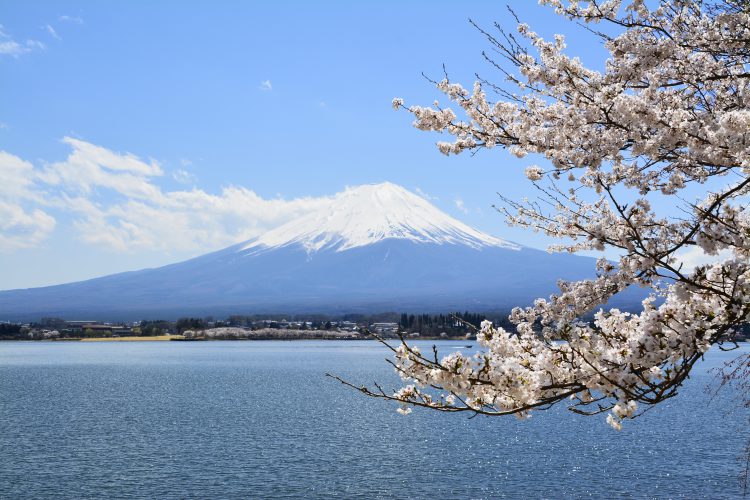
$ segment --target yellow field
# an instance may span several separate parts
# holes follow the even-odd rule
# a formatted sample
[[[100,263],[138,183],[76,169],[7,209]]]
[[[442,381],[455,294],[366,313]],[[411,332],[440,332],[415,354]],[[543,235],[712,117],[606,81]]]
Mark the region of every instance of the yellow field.
[[[173,338],[185,338],[181,335],[163,335],[161,336],[128,336],[120,337],[98,338],[82,338],[81,341],[84,342],[117,342],[140,341],[168,341]]]

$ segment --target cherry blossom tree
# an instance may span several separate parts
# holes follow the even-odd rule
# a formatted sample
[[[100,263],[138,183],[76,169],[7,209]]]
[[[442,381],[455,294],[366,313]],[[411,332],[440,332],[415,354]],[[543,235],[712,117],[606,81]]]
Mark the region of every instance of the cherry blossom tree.
[[[634,418],[652,406],[674,396],[696,363],[712,345],[725,346],[734,332],[750,320],[750,218],[747,207],[750,190],[750,7],[748,1],[665,0],[649,9],[644,0],[573,1],[540,0],[599,39],[610,54],[601,71],[586,68],[579,59],[567,55],[562,35],[548,41],[518,21],[517,33],[481,29],[496,54],[486,59],[506,77],[502,86],[479,77],[471,90],[447,78],[435,83],[451,105],[422,107],[394,98],[393,107],[412,113],[416,129],[443,133],[451,138],[436,145],[446,156],[499,147],[520,158],[532,153],[545,158],[544,166],[530,165],[524,173],[539,191],[539,200],[505,200],[501,208],[509,222],[559,239],[551,251],[615,250],[620,261],[598,259],[596,279],[559,283],[559,293],[512,311],[513,332],[484,322],[476,337],[483,349],[475,355],[426,353],[405,343],[393,348],[395,368],[407,385],[394,393],[377,387],[354,386],[365,394],[401,403],[399,411],[407,414],[414,406],[452,412],[528,417],[532,411],[566,403],[573,412],[589,415],[607,413],[607,423],[619,430],[624,420]],[[633,285],[647,288],[649,295],[638,314],[606,307],[612,297]],[[679,258],[687,250],[715,257],[712,263],[688,267]],[[667,196],[682,208],[679,213],[657,213],[655,200]]]

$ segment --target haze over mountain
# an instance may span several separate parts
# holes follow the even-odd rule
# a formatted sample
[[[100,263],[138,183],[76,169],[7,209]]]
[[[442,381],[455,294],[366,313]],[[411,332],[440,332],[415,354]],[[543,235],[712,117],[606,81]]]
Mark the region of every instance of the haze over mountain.
[[[248,241],[183,262],[158,268],[117,274],[64,285],[0,292],[0,320],[26,320],[46,316],[110,319],[172,318],[182,315],[318,312],[326,313],[401,311],[445,311],[449,310],[502,311],[556,291],[557,279],[583,279],[594,275],[594,259],[563,254],[553,254],[520,246],[476,230],[445,214],[423,198],[392,183],[352,187],[331,198],[330,204]]]

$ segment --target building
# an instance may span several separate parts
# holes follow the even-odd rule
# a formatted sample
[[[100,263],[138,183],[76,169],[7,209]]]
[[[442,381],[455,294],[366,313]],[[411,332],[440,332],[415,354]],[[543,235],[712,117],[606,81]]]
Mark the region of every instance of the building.
[[[397,323],[393,322],[394,323],[388,322],[383,322],[381,323],[374,323],[370,325],[370,330],[376,333],[382,334],[395,333],[398,331],[399,327]]]

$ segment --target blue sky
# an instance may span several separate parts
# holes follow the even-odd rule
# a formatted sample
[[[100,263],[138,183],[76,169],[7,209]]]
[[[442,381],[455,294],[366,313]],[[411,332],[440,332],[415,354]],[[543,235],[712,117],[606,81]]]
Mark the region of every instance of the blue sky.
[[[545,247],[542,236],[506,227],[501,216],[491,209],[498,191],[515,199],[532,193],[522,168],[534,161],[514,159],[502,150],[445,158],[433,145],[439,137],[412,129],[410,115],[391,109],[391,99],[399,95],[409,104],[429,105],[440,95],[420,74],[441,78],[444,63],[452,79],[470,85],[476,72],[490,78],[501,78],[481,58],[487,43],[467,21],[468,17],[489,28],[495,20],[512,30],[514,25],[502,2],[152,2],[0,1],[0,147],[11,180],[0,186],[0,201],[23,221],[0,239],[0,289],[45,285],[169,263],[213,250],[315,205],[315,197],[331,195],[351,185],[389,181],[426,194],[439,208],[485,232],[531,246]],[[594,67],[601,66],[606,53],[587,35],[535,2],[509,1],[521,18],[542,34],[567,33],[569,49]],[[126,172],[129,167],[140,176],[126,189],[84,177]],[[18,171],[33,177],[32,185],[18,181]],[[201,237],[181,239],[179,231],[201,233]],[[163,198],[155,208],[148,196]]]

